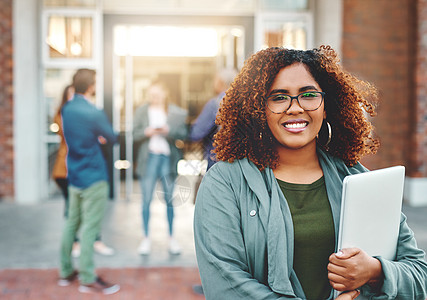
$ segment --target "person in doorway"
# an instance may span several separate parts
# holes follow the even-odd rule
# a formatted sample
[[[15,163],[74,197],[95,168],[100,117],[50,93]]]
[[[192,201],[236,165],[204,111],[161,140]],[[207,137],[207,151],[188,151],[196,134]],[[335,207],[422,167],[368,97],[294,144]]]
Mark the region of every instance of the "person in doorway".
[[[195,247],[202,284],[206,299],[333,299],[333,289],[344,292],[335,299],[355,299],[360,293],[371,299],[390,299],[425,300],[427,295],[427,265],[424,252],[416,246],[414,235],[406,223],[406,218],[402,213],[395,261],[369,256],[363,249],[355,248],[336,249],[340,213],[342,182],[345,176],[369,171],[358,162],[362,156],[376,152],[379,145],[373,134],[373,127],[365,114],[375,115],[373,101],[377,99],[377,91],[372,85],[358,79],[343,69],[334,50],[326,45],[310,50],[294,50],[274,47],[259,51],[248,59],[222,101],[217,122],[220,129],[215,138],[215,152],[219,161],[205,175],[198,192],[194,218]]]
[[[68,216],[69,204],[67,170],[66,163],[67,151],[67,147],[63,133],[62,124],[62,117],[61,112],[64,105],[74,97],[74,89],[72,85],[67,85],[64,89],[60,105],[54,117],[54,122],[58,127],[57,133],[60,137],[60,143],[56,159],[53,166],[52,175],[53,178],[60,189],[65,201],[64,210],[64,217],[67,218]],[[114,254],[114,250],[103,243],[99,233],[94,244],[94,251],[103,255],[109,256]],[[77,236],[73,244],[72,255],[74,257],[80,257],[80,245]]]
[[[143,238],[138,248],[139,255],[148,255],[151,250],[151,241],[149,233],[150,206],[157,181],[160,179],[163,187],[169,227],[169,252],[172,254],[180,254],[182,248],[174,237],[173,230],[173,221],[174,217],[173,196],[174,184],[177,174],[177,166],[178,162],[182,157],[182,144],[187,135],[187,127],[186,123],[187,115],[187,111],[175,105],[169,103],[169,96],[168,91],[165,85],[158,81],[154,81],[147,90],[148,103],[140,107],[136,110],[134,120],[133,135],[134,141],[140,144],[137,156],[137,166],[136,172],[140,179],[140,183],[143,197],[142,204]]]
[[[108,180],[107,165],[101,150],[100,143],[115,143],[117,138],[104,112],[98,109],[90,102],[90,98],[95,95],[96,85],[96,75],[94,70],[84,69],[79,69],[73,77],[73,85],[75,92],[73,99],[67,102],[62,109],[62,119],[64,136],[68,148],[67,163],[68,170],[69,212],[65,224],[62,237],[60,256],[61,260],[60,269],[60,278],[57,285],[67,286],[79,276],[80,282],[79,291],[83,293],[94,293],[111,294],[115,293],[120,289],[120,285],[108,283],[96,274],[93,259],[95,237],[99,234],[105,209],[108,199]],[[81,251],[79,265],[79,272],[74,270],[71,255],[73,242],[79,228],[81,231]]]
[[[205,156],[208,162],[207,171],[216,161],[212,150],[214,149],[213,144],[213,137],[217,130],[217,126],[215,121],[221,101],[225,95],[225,92],[237,74],[236,70],[232,68],[226,68],[218,71],[214,80],[214,88],[215,96],[206,103],[201,112],[191,127],[191,130],[189,136],[190,140],[195,141],[203,141],[203,144]]]

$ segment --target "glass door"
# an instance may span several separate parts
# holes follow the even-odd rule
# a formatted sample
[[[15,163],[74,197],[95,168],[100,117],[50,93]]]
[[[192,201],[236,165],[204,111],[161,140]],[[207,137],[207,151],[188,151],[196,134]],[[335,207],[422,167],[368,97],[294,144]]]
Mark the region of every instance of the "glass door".
[[[128,54],[124,56],[120,56],[115,54],[113,58],[113,80],[114,84],[113,89],[113,127],[115,131],[119,133],[119,145],[114,147],[113,155],[114,165],[114,169],[113,173],[114,179],[114,183],[115,199],[123,199],[128,200],[133,191],[133,139],[132,135],[133,113],[133,57]]]
[[[117,25],[114,29],[113,78],[113,125],[116,131],[120,132],[120,146],[114,151],[114,182],[115,198],[128,201],[134,194],[140,193],[139,185],[136,181],[135,170],[136,154],[138,145],[134,143],[132,136],[133,116],[135,109],[146,102],[145,96],[147,88],[154,80],[161,80],[168,87],[172,103],[188,111],[188,127],[194,121],[207,101],[214,96],[213,87],[216,70],[225,67],[233,67],[237,69],[242,66],[244,58],[244,30],[239,26],[227,27],[222,26],[210,27],[156,26]],[[198,154],[190,141],[182,141],[181,146],[184,152],[184,158],[178,165],[178,175],[189,176],[197,175],[201,172],[203,156]]]
[[[293,49],[300,49],[305,50],[313,47],[314,36],[313,21],[313,1],[303,0],[288,0],[284,1],[268,0],[262,0],[255,16],[255,49],[258,50],[275,46]]]

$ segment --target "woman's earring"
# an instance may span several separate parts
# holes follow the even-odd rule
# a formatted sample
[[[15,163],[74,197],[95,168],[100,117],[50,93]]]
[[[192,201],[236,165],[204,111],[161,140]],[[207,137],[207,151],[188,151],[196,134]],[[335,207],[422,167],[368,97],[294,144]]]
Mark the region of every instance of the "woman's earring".
[[[261,131],[259,134],[259,139],[262,140],[263,135]]]
[[[317,136],[318,141],[320,145],[325,141],[325,142],[323,145],[323,146],[327,151],[328,149],[328,145],[330,144],[332,137],[332,129],[330,123],[325,120],[324,120],[322,124],[321,128]],[[327,133],[325,132],[326,130],[327,127]],[[326,127],[325,125],[326,123]]]
[[[326,121],[327,126],[328,130],[328,138],[326,143],[325,144],[325,148],[327,148],[331,140],[332,136],[332,130],[329,122]]]

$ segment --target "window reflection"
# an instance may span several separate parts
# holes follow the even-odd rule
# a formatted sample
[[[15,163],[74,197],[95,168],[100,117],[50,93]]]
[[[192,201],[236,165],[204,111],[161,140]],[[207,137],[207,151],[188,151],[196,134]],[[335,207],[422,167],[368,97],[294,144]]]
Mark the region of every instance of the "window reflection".
[[[307,49],[307,38],[306,25],[303,23],[293,22],[289,22],[280,25],[267,27],[264,34],[264,40],[265,44],[263,46],[264,48],[276,46],[282,46],[286,48],[297,49]]]
[[[92,58],[92,17],[68,17],[56,15],[51,15],[48,20],[48,33],[47,42],[49,46],[49,58]]]

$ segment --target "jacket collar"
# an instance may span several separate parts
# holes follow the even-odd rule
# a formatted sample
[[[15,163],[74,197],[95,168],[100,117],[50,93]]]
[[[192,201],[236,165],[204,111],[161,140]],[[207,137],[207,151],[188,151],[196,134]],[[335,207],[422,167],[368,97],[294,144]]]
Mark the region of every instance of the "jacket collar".
[[[302,296],[304,295],[302,289],[297,280],[290,280],[297,277],[291,273],[294,273],[292,268],[293,262],[293,227],[292,220],[289,209],[286,204],[286,211],[282,213],[281,201],[285,201],[283,194],[279,190],[277,182],[271,169],[267,168],[262,172],[251,162],[246,158],[238,161],[241,169],[250,189],[254,192],[259,202],[259,217],[262,225],[266,233],[267,243],[268,283],[272,290],[283,295],[295,296],[295,294]],[[294,291],[295,284],[300,287]]]
[[[75,93],[71,101],[75,101],[80,103],[83,102],[88,104],[92,106],[94,106],[94,104],[82,94]]]
[[[294,241],[292,217],[285,198],[271,169],[267,168],[262,172],[250,161],[246,158],[238,161],[240,167],[249,187],[253,191],[259,202],[259,217],[262,225],[266,233],[267,239],[268,282],[273,291],[285,295],[296,296],[304,298],[304,293],[293,269],[293,241]],[[342,182],[345,176],[367,171],[368,170],[358,163],[355,167],[347,167],[342,160],[331,156],[320,149],[318,151],[319,160],[324,174],[327,193],[331,208],[334,222],[336,245],[338,231],[342,192]],[[286,203],[282,207],[281,203]]]

